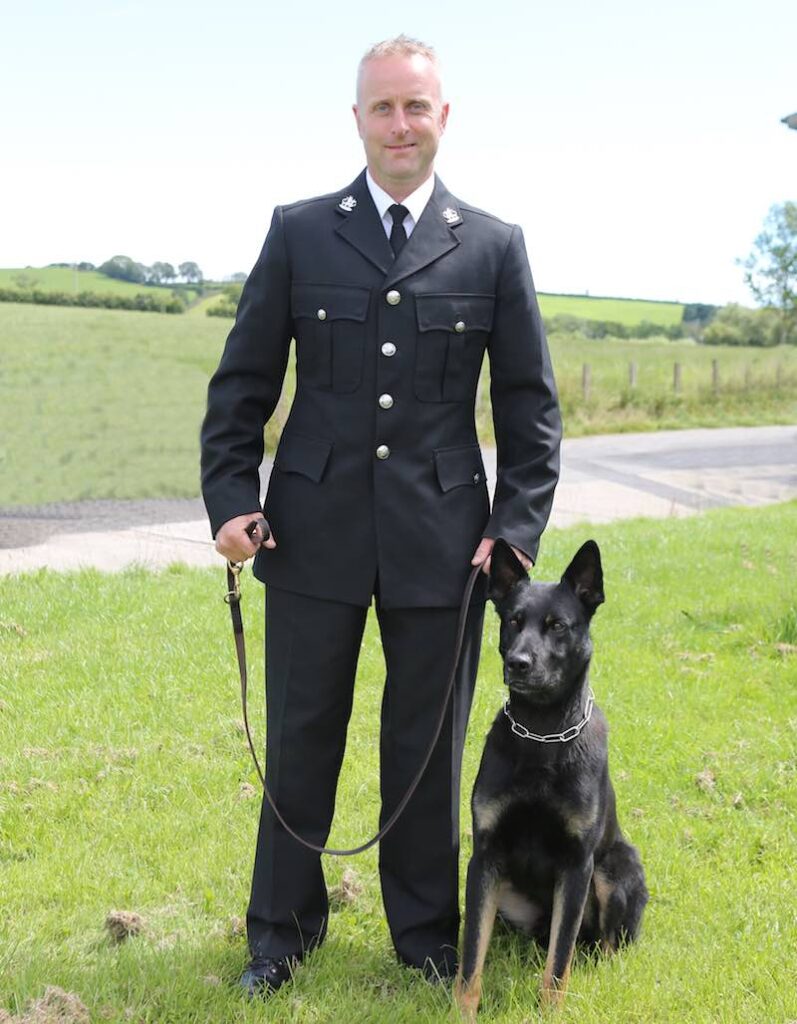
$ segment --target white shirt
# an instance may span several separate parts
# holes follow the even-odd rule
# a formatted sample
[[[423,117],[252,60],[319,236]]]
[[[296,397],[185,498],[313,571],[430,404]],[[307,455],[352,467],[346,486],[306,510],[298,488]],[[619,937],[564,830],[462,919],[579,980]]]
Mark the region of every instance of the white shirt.
[[[408,239],[431,197],[434,187],[434,174],[430,174],[427,180],[408,196],[401,203],[409,212],[402,223]],[[369,170],[366,170],[366,181],[370,193],[383,224],[388,240],[393,226],[393,220],[387,209],[397,202],[377,184],[371,175]]]

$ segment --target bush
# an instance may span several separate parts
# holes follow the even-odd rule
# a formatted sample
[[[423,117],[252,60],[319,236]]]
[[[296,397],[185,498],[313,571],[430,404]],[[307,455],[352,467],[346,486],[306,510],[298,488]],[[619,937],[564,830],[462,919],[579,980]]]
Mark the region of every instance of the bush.
[[[686,333],[680,324],[663,325],[644,321],[634,325],[628,325],[612,321],[585,319],[566,314],[561,314],[545,319],[546,330],[550,333],[576,334],[584,338],[599,340],[608,337],[626,339],[635,339],[655,337],[664,337],[672,340],[684,337]]]
[[[778,312],[769,308],[754,310],[735,304],[728,304],[720,309],[713,320],[703,332],[701,341],[707,345],[726,345],[768,347],[777,345],[779,337]]]
[[[85,291],[74,293],[47,291],[38,288],[20,289],[0,288],[0,301],[65,306],[117,309],[172,313],[183,313],[185,308],[183,301],[172,297],[164,297],[160,295],[139,293],[133,296],[118,294],[101,294]]]

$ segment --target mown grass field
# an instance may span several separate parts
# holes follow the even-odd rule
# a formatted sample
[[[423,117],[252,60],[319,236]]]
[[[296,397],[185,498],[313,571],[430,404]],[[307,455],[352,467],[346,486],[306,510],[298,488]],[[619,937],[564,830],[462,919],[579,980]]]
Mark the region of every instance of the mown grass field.
[[[663,326],[669,326],[682,323],[683,303],[632,299],[539,293],[538,297],[541,310],[544,318],[565,315],[588,319],[610,321],[632,326],[644,321]]]
[[[25,288],[36,288],[46,291],[60,291],[72,294],[83,291],[105,294],[113,294],[134,295],[141,292],[158,294],[167,297],[171,295],[172,290],[171,286],[146,285],[115,279],[94,271],[77,271],[68,267],[47,267],[43,268],[9,269],[0,269],[0,288],[17,288],[21,286],[20,279],[25,280]]]
[[[207,381],[218,361],[231,321],[205,316],[203,302],[183,316],[0,303],[0,506],[92,498],[177,497],[198,494],[198,433],[205,406]],[[568,436],[626,430],[797,422],[797,349],[713,349],[684,342],[580,341],[554,335],[550,340]],[[281,402],[266,432],[267,449],[272,452],[287,414],[296,381],[290,365]],[[478,415],[480,435],[486,444],[492,442],[486,365]],[[719,361],[722,390],[715,395],[710,388],[712,358]],[[673,361],[682,362],[683,393],[672,392]],[[582,364],[591,364],[592,388],[586,401],[582,392]],[[629,360],[638,363],[638,387],[632,391],[627,385]],[[775,387],[777,366],[781,367],[780,387]]]
[[[53,984],[79,996],[94,1020],[186,1024],[268,1020],[304,1024],[404,1024],[453,1020],[449,994],[396,966],[381,911],[376,853],[326,864],[328,886],[340,886],[344,869],[354,870],[362,891],[336,895],[327,943],[269,1004],[245,1005],[231,987],[247,956],[238,921],[246,908],[259,804],[240,720],[234,656],[220,573],[175,567],[156,575],[132,570],[119,575],[36,573],[0,582],[0,1005],[16,1015]],[[797,902],[793,896],[797,845],[797,553],[794,543],[795,503],[766,509],[722,511],[687,520],[643,521],[546,533],[538,568],[539,578],[557,578],[581,541],[593,535],[602,547],[607,597],[592,627],[596,651],[591,682],[611,725],[611,763],[621,821],[643,857],[651,896],[640,941],[613,959],[579,955],[561,1024],[785,1024],[797,1018]],[[374,619],[369,617],[332,842],[349,846],[372,832],[378,815],[377,728],[383,666]],[[541,1018],[537,1003],[543,955],[513,934],[498,934],[488,956],[482,1017],[485,1024],[528,1024]],[[486,729],[503,700],[495,615],[488,610],[484,649],[465,758],[463,802],[471,789]],[[254,722],[262,738],[262,588],[248,575],[244,582]],[[111,910],[137,911],[144,931],[120,946],[111,944],[103,925]],[[470,849],[469,816],[463,811],[462,877]]]

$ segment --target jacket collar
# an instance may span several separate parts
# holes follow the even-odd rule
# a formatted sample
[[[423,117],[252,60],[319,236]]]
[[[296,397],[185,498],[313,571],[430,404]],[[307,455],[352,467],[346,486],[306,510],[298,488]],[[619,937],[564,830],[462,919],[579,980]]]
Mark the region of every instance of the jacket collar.
[[[332,199],[342,220],[334,230],[387,276],[383,286],[387,287],[417,272],[460,244],[455,231],[462,222],[462,216],[456,199],[451,195],[436,175],[432,195],[411,235],[398,257],[394,258],[388,239],[369,191],[364,170],[347,189]]]

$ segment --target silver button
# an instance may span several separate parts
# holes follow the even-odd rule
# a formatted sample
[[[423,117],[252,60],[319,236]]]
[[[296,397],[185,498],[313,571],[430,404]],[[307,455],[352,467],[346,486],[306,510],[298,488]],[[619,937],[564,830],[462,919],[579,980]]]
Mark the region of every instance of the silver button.
[[[464,333],[466,325],[463,321],[457,321],[454,326],[454,330],[458,333]]]
[[[393,397],[389,394],[386,393],[379,396],[378,403],[382,409],[388,409],[392,407],[394,403]]]
[[[384,356],[391,357],[397,352],[396,347],[394,343],[390,342],[384,342],[381,347],[381,351]]]
[[[480,482],[481,478],[480,474],[478,472],[473,474],[473,482],[474,484],[478,484]]]
[[[383,460],[387,459],[390,454],[390,450],[388,446],[384,444],[377,446],[376,453],[377,459]]]
[[[401,296],[399,292],[395,290],[389,290],[386,295],[386,301],[391,305],[397,305],[401,300]]]
[[[327,318],[327,314],[325,309],[321,308],[317,310],[317,318],[322,321]]]

